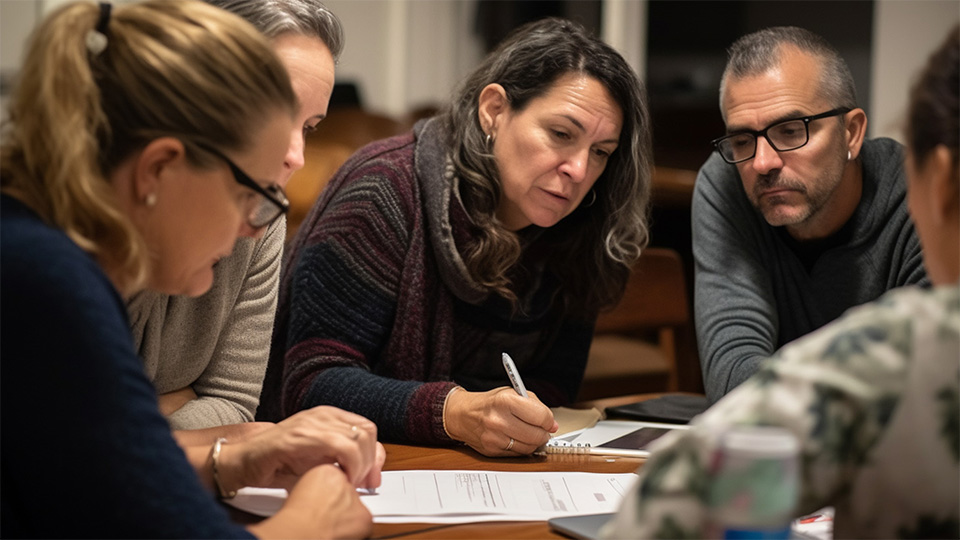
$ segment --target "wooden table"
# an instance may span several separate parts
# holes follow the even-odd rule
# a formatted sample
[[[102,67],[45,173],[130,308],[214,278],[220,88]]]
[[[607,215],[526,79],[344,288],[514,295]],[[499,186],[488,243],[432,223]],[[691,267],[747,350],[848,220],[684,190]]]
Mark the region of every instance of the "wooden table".
[[[488,458],[465,446],[453,447],[433,447],[393,444],[385,444],[386,458],[383,470],[475,470],[549,472],[577,471],[601,473],[624,473],[635,472],[644,462],[645,458],[592,455],[586,454],[557,454],[512,458]],[[567,538],[552,532],[545,521],[527,522],[486,522],[454,525],[422,523],[394,524],[374,524],[371,539],[398,538],[455,539],[489,538],[516,539]],[[595,400],[576,404],[576,408],[595,407],[601,411],[606,407],[641,401],[658,397],[664,394],[639,394],[628,396]],[[254,523],[262,519],[232,507],[224,505],[234,520],[244,524]]]
[[[603,473],[624,473],[636,471],[644,462],[643,458],[574,454],[555,454],[517,458],[488,458],[467,447],[444,448],[385,444],[387,455],[384,470],[420,470],[424,469],[518,471],[538,472],[549,471],[577,471]],[[521,539],[566,538],[551,531],[545,521],[531,522],[487,522],[455,525],[421,524],[374,524],[372,538],[408,537],[441,539],[476,538],[500,538]],[[581,403],[579,407],[596,407],[602,411],[607,406],[640,401],[658,396],[663,394],[646,394]]]

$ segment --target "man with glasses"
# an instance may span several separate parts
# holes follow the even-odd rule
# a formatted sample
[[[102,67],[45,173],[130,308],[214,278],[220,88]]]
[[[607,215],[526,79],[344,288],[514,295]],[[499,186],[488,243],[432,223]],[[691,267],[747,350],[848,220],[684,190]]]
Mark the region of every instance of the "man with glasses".
[[[692,206],[693,246],[696,272],[695,320],[707,395],[714,402],[756,372],[760,360],[772,355],[779,347],[832,321],[849,308],[876,299],[891,287],[927,282],[919,242],[906,209],[901,146],[890,139],[864,140],[867,122],[865,112],[857,107],[854,84],[849,69],[836,50],[817,34],[795,27],[774,27],[746,35],[732,45],[721,83],[720,103],[727,134],[713,141],[716,150],[699,171]]]

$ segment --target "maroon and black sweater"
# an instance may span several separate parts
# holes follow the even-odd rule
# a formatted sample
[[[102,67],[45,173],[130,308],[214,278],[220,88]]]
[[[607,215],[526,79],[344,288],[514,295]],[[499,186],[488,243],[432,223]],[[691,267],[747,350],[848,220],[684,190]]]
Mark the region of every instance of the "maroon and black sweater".
[[[506,300],[481,288],[470,278],[459,253],[471,240],[474,228],[461,204],[436,119],[418,124],[412,133],[377,142],[358,151],[340,168],[299,230],[284,264],[270,360],[257,419],[275,421],[315,405],[332,405],[366,416],[377,424],[381,441],[428,444],[451,442],[442,426],[442,409],[447,392],[457,384],[471,391],[483,391],[510,384],[501,365],[501,352],[508,352],[516,362],[528,387],[549,407],[568,403],[576,397],[586,361],[596,314],[569,317],[561,307],[558,280],[538,259],[537,230],[521,231],[528,245],[519,264],[530,271],[519,291],[521,310],[513,309]]]

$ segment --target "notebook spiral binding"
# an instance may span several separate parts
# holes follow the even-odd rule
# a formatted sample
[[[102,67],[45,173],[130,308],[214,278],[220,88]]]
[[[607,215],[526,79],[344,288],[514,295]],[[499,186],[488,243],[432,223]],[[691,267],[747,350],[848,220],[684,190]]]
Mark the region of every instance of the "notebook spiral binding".
[[[586,454],[591,452],[591,445],[588,443],[576,443],[576,444],[565,441],[557,440],[550,440],[544,447],[543,452],[550,454]]]

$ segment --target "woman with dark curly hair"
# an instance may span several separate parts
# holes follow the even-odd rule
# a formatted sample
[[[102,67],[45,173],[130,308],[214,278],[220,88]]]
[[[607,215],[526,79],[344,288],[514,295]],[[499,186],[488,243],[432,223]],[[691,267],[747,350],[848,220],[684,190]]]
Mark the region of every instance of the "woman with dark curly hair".
[[[419,123],[410,134],[378,142],[361,150],[342,167],[299,230],[282,279],[280,303],[259,418],[276,419],[317,404],[336,405],[375,420],[383,440],[435,444],[462,441],[486,455],[527,455],[548,440],[556,425],[548,407],[572,402],[581,381],[597,312],[620,298],[630,269],[649,239],[646,222],[650,177],[650,135],[645,92],[636,74],[616,51],[572,22],[552,17],[520,27],[481,63],[438,117]],[[533,395],[525,399],[511,389],[500,360],[504,351],[514,358]]]

